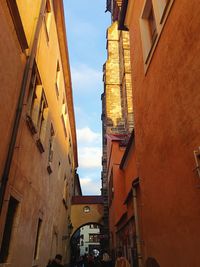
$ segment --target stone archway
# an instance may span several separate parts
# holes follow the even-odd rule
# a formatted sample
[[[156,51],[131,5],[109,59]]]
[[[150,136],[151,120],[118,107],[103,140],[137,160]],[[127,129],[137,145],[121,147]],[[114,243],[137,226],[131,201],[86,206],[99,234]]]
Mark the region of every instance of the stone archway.
[[[160,267],[160,266],[156,260],[155,258],[150,257],[148,258],[147,259],[145,265],[145,267]]]
[[[104,226],[103,225],[103,198],[100,196],[75,196],[72,198],[71,215],[71,220],[73,228],[71,235],[72,236],[81,226],[89,224],[96,224]]]

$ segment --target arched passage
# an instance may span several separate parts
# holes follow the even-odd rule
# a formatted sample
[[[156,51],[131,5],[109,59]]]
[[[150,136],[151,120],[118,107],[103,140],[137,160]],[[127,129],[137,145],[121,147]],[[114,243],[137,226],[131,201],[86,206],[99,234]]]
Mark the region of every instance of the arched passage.
[[[75,196],[72,198],[71,215],[71,220],[73,228],[71,235],[71,236],[82,226],[89,224],[96,224],[104,226],[103,225],[103,198],[100,196]]]
[[[101,240],[101,236],[100,234],[103,227],[101,224],[97,224],[96,222],[89,222],[89,223],[82,225],[75,231],[71,237],[70,241],[71,249],[71,263],[73,266],[77,265],[80,261],[81,260],[85,259],[86,260],[85,256],[87,255],[91,255],[95,257],[99,256],[101,251],[102,251]]]

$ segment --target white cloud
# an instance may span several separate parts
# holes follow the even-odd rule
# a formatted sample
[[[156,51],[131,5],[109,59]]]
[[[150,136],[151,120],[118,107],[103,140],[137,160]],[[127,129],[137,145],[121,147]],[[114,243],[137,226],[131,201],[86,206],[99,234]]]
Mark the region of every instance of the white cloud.
[[[94,180],[89,177],[83,177],[85,178],[81,178],[80,181],[83,194],[92,195],[100,195],[100,189],[101,187],[100,182],[100,178],[98,181]]]
[[[101,142],[101,133],[97,133],[93,131],[88,127],[87,126],[81,129],[77,129],[77,137],[79,145],[92,144],[99,144],[100,146]]]
[[[80,168],[96,168],[101,167],[101,161],[102,151],[101,147],[91,147],[85,146],[87,147],[80,147],[79,145],[79,164]]]
[[[102,72],[99,71],[84,64],[80,64],[75,67],[71,67],[72,81],[74,91],[79,92],[81,91],[86,92],[84,91],[98,90],[102,85]]]

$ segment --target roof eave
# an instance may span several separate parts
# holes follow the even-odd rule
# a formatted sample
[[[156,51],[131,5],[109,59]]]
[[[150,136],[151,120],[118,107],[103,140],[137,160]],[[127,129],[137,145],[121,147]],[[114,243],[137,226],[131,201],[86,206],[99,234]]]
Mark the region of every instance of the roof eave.
[[[128,29],[125,24],[125,20],[128,4],[128,0],[123,0],[120,13],[119,17],[118,26],[118,30],[128,31]]]
[[[63,65],[64,77],[66,92],[66,96],[69,115],[69,119],[70,123],[72,138],[73,148],[74,154],[75,168],[79,167],[78,166],[77,142],[76,133],[76,128],[74,111],[72,86],[71,77],[69,58],[68,50],[66,33],[65,20],[64,11],[63,0],[55,0],[57,1],[53,1],[54,11],[55,13],[55,17],[57,28],[59,42],[59,46],[60,48],[62,61]]]

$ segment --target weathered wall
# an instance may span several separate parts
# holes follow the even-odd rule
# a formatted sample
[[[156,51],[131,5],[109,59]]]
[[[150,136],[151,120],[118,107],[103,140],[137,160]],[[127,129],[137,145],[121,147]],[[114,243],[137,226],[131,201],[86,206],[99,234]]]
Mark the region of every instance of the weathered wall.
[[[0,158],[0,181],[2,176],[2,175],[7,153],[9,143],[10,139],[13,122],[16,110],[16,107],[21,86],[21,85],[25,63],[25,56],[22,52],[19,44],[17,38],[7,5],[4,0],[0,4],[0,35],[1,39],[0,46],[1,55],[0,66],[1,93],[0,112],[1,116],[0,125],[0,132],[3,138],[0,139],[0,145],[1,149]]]
[[[155,257],[162,267],[169,266],[174,267],[181,266],[185,267],[190,266],[198,267],[200,260],[198,249],[200,245],[200,231],[199,227],[200,215],[200,209],[199,178],[194,170],[195,166],[193,151],[199,147],[199,138],[200,132],[199,123],[200,111],[199,107],[200,99],[200,92],[199,88],[200,80],[200,40],[198,34],[200,23],[199,17],[200,7],[198,1],[179,1],[175,0],[168,17],[146,74],[144,72],[139,21],[144,1],[135,1],[130,28],[132,67],[132,78],[133,84],[136,143],[136,151],[138,159],[139,175],[141,179],[141,188],[143,211],[142,215],[143,225],[143,245],[144,257]]]
[[[124,119],[122,118],[121,95],[120,86],[120,82],[119,49],[119,32],[117,27],[118,25],[116,21],[108,28],[107,33],[107,45],[108,57],[105,68],[106,69],[105,76],[105,80],[106,88],[105,92],[106,96],[106,107],[107,129],[107,133],[115,132],[119,132],[121,127],[123,132],[124,124]]]
[[[110,242],[110,248],[111,250],[116,249],[116,225],[118,222],[120,218],[126,210],[126,207],[123,205],[125,197],[125,183],[122,171],[119,169],[119,165],[124,152],[124,148],[121,148],[119,144],[120,144],[120,140],[113,140],[110,138],[107,145],[108,149],[108,157],[109,159],[107,168],[108,184],[108,188],[109,192],[108,196],[109,200],[109,220]]]
[[[73,230],[72,235],[78,230],[81,226],[89,223],[93,223],[102,224],[103,209],[103,205],[101,204],[89,204],[85,203],[87,204],[73,204],[71,208],[71,219],[73,227]],[[90,212],[86,213],[84,211],[84,207],[87,206],[90,208]]]
[[[52,0],[51,2],[51,21],[48,35],[43,21],[38,41],[38,47],[35,60],[37,64],[43,89],[45,94],[48,105],[46,123],[46,128],[43,145],[44,149],[43,153],[40,152],[36,144],[39,133],[32,134],[26,122],[28,94],[28,90],[25,98],[23,111],[11,168],[5,200],[9,199],[10,195],[14,196],[19,202],[19,205],[11,239],[11,244],[7,261],[10,267],[45,266],[50,257],[55,257],[56,252],[62,254],[64,263],[69,262],[69,231],[68,226],[70,223],[70,201],[73,191],[74,168],[77,163],[75,163],[73,147],[72,145],[73,141],[69,119],[68,107],[66,103],[66,135],[61,118],[63,110],[63,103],[66,102],[66,89],[65,85],[60,47],[59,47],[57,30],[53,10]],[[19,53],[17,45],[13,43],[13,33],[7,24],[6,17],[3,13],[0,19],[5,25],[4,29],[5,33],[6,47],[1,40],[0,45],[3,48],[0,50],[1,58],[7,53],[4,61],[6,66],[0,73],[3,83],[5,83],[2,98],[6,96],[9,104],[1,108],[2,113],[12,121],[10,110],[14,114],[15,110],[11,108],[16,105],[18,82],[19,84],[23,73],[23,56]],[[36,18],[38,14],[33,16],[32,11],[36,12],[34,0],[32,9],[28,4],[26,11],[29,14],[24,14],[24,5],[22,18],[27,30],[28,39],[31,39],[33,34],[30,34],[30,29],[34,30],[35,25],[27,25],[27,17]],[[55,132],[53,147],[53,160],[51,164],[52,173],[51,174],[46,170],[49,163],[49,144],[51,123]],[[37,227],[39,217],[42,221],[38,258],[34,260],[33,256],[36,239]],[[60,64],[59,96],[56,92],[56,69],[58,59]],[[1,221],[1,231],[3,231],[6,211],[8,201],[5,201]],[[5,125],[1,134],[2,137],[8,135]],[[62,25],[58,25],[59,31],[63,30]],[[67,68],[65,71],[70,77],[70,72]],[[7,74],[11,72],[12,78]],[[0,13],[2,11],[0,3]]]

